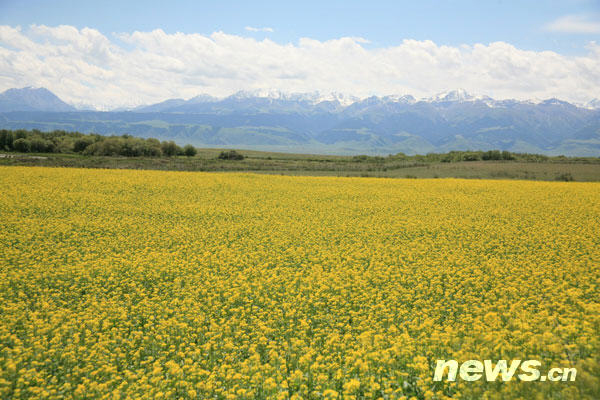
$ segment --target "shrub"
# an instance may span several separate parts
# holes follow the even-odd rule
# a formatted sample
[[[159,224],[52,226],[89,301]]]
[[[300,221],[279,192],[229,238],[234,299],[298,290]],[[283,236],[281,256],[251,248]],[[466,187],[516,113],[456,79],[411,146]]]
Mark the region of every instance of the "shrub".
[[[483,161],[484,160],[501,160],[502,158],[502,154],[500,151],[496,150],[491,150],[483,153],[481,157]]]
[[[96,142],[86,147],[82,154],[86,155],[109,156],[114,156],[119,155],[121,150],[121,146],[120,139],[114,138],[108,138],[102,141]]]
[[[478,161],[481,159],[478,153],[474,152],[465,152],[463,156],[463,161]]]
[[[48,152],[53,152],[55,147],[53,142],[37,137],[35,137],[30,140],[30,151],[33,152],[41,153]]]
[[[564,182],[574,181],[574,179],[571,173],[564,173],[556,176],[555,179],[557,181],[566,181]]]
[[[94,143],[94,140],[90,137],[83,137],[76,140],[75,141],[73,147],[73,151],[80,153],[84,151],[87,147],[88,146]]]
[[[513,160],[515,159],[514,155],[510,152],[505,150],[506,151],[502,151],[502,159],[505,160]]]
[[[54,148],[54,152],[59,153],[70,153],[74,151],[74,140],[71,138],[67,136],[62,136],[64,137],[57,137],[53,138]]]
[[[22,138],[18,138],[20,139],[16,139],[13,143],[13,147],[17,152],[21,152],[25,153],[30,152],[31,148],[31,144],[29,140]]]
[[[188,144],[184,146],[183,151],[185,156],[192,157],[196,155],[197,153],[197,151],[195,147],[189,144]]]
[[[369,157],[366,155],[357,155],[353,157],[353,161],[356,162],[363,162],[368,161]]]
[[[144,147],[144,152],[142,153],[146,156],[153,157],[158,157],[162,155],[162,151],[160,143],[161,142],[156,139],[151,139],[146,139]]]
[[[245,157],[241,154],[235,151],[235,150],[232,150],[228,151],[223,151],[219,154],[218,158],[224,160],[243,160]]]
[[[5,149],[10,151],[13,147],[14,135],[12,131],[7,130],[3,129],[4,130],[0,130],[0,150],[5,150]]]
[[[163,141],[161,145],[161,147],[163,155],[170,157],[181,153],[182,149],[176,144],[172,141]]]

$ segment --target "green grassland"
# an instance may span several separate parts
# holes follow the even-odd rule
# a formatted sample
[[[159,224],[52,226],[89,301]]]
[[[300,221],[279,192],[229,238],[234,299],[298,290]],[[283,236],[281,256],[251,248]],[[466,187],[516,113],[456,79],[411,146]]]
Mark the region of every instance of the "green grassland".
[[[222,160],[217,158],[222,149],[199,149],[195,157],[178,156],[170,157],[145,157],[93,156],[77,154],[61,154],[53,153],[27,154],[9,153],[0,155],[0,165],[22,165],[64,167],[126,169],[143,169],[189,171],[241,171],[271,174],[329,176],[348,176],[406,178],[444,178],[503,179],[600,181],[600,159],[551,158],[543,161],[508,160],[504,161],[468,161],[450,162],[428,161],[425,157],[421,160],[411,157],[406,159],[395,157],[339,156],[279,153],[244,150],[237,151],[246,157],[242,160]]]

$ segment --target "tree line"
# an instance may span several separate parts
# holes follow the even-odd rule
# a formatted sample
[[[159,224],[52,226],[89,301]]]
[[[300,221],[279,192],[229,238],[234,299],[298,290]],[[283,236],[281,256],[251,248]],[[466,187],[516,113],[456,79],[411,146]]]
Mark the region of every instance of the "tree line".
[[[160,141],[154,138],[140,138],[129,135],[113,136],[105,136],[97,134],[88,134],[58,130],[47,132],[36,130],[11,130],[1,129],[0,134],[0,150],[11,152],[30,153],[77,153],[85,155],[106,156],[146,157],[175,156],[179,155],[192,156],[197,155],[197,149],[189,144],[182,147],[171,141]]]
[[[596,163],[600,162],[599,157],[568,157],[563,155],[555,156],[550,156],[541,154],[527,153],[521,153],[506,151],[492,150],[486,151],[452,151],[445,153],[430,153],[423,155],[407,155],[403,153],[392,154],[387,157],[359,155],[353,157],[353,161],[364,162],[410,161],[420,163],[430,163],[441,162],[446,163],[453,162],[486,161],[510,161],[533,162],[567,162],[589,162]]]
[[[189,144],[182,147],[178,145],[173,141],[161,141],[152,137],[146,139],[132,136],[127,134],[119,136],[107,136],[60,130],[45,132],[36,129],[30,130],[19,129],[15,130],[0,129],[0,151],[27,153],[76,153],[84,155],[105,156],[145,157],[177,156],[182,155],[191,157],[197,155],[197,149]],[[353,162],[383,163],[393,161],[407,161],[421,163],[477,161],[514,161],[537,162],[553,161],[584,162],[600,163],[600,159],[596,157],[574,157],[556,156],[495,150],[487,151],[452,151],[445,153],[430,153],[423,155],[407,155],[403,153],[391,154],[387,157],[377,156],[358,155],[348,159]],[[222,160],[241,160],[245,157],[235,151],[222,151],[218,158]]]

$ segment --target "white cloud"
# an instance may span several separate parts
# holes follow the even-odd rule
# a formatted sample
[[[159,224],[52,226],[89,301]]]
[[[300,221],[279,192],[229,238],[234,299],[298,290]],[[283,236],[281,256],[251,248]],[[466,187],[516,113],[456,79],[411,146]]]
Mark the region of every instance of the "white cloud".
[[[600,33],[600,21],[591,19],[593,17],[586,15],[566,15],[551,22],[543,27],[548,31],[565,33],[586,34],[595,34]]]
[[[274,32],[274,29],[269,27],[257,27],[247,26],[246,25],[245,30],[253,32],[270,32],[270,33]]]
[[[223,96],[242,90],[273,89],[290,92],[342,92],[360,96],[396,94],[411,94],[417,97],[429,96],[448,89],[463,88],[472,93],[489,95],[496,98],[543,98],[556,97],[570,101],[585,102],[600,94],[600,46],[591,41],[587,48],[587,54],[580,56],[567,56],[548,51],[539,52],[522,50],[504,42],[458,46],[442,46],[430,41],[404,40],[395,47],[365,48],[363,39],[346,37],[325,41],[303,38],[296,43],[279,44],[269,39],[261,40],[218,32],[208,35],[175,33],[168,34],[161,30],[125,33],[109,38],[96,30],[88,28],[33,26],[26,28],[0,26],[0,90],[16,87],[32,86],[45,87],[72,104],[91,103],[102,109],[151,103],[177,97],[189,98],[202,93]]]

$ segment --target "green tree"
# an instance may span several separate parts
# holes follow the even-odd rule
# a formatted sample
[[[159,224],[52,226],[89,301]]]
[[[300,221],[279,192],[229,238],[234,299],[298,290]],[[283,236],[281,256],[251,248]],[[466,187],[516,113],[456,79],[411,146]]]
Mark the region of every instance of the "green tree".
[[[481,157],[484,160],[500,160],[502,159],[502,155],[499,150],[491,150],[484,152]]]
[[[511,152],[504,150],[506,151],[502,151],[502,159],[505,160],[514,160],[515,158]]]
[[[36,153],[38,153],[53,152],[54,148],[54,144],[50,141],[44,139],[40,137],[33,137],[30,141],[30,151]]]
[[[31,144],[29,140],[22,138],[18,138],[20,139],[16,139],[13,143],[13,147],[15,151],[25,153],[30,152],[31,148]]]
[[[161,147],[163,155],[170,157],[176,155],[182,151],[180,147],[176,145],[173,141],[163,141],[161,145]]]
[[[73,151],[80,153],[84,151],[88,146],[94,143],[94,141],[91,137],[87,136],[85,136],[80,138],[76,139],[73,145]]]
[[[234,150],[229,150],[231,151],[223,151],[219,154],[218,158],[224,160],[243,160],[244,156]]]
[[[6,149],[7,149],[7,138],[9,131],[4,129],[0,130],[0,151]]]
[[[196,155],[197,153],[197,151],[195,147],[189,144],[188,144],[184,146],[183,151],[185,156],[192,157]]]

